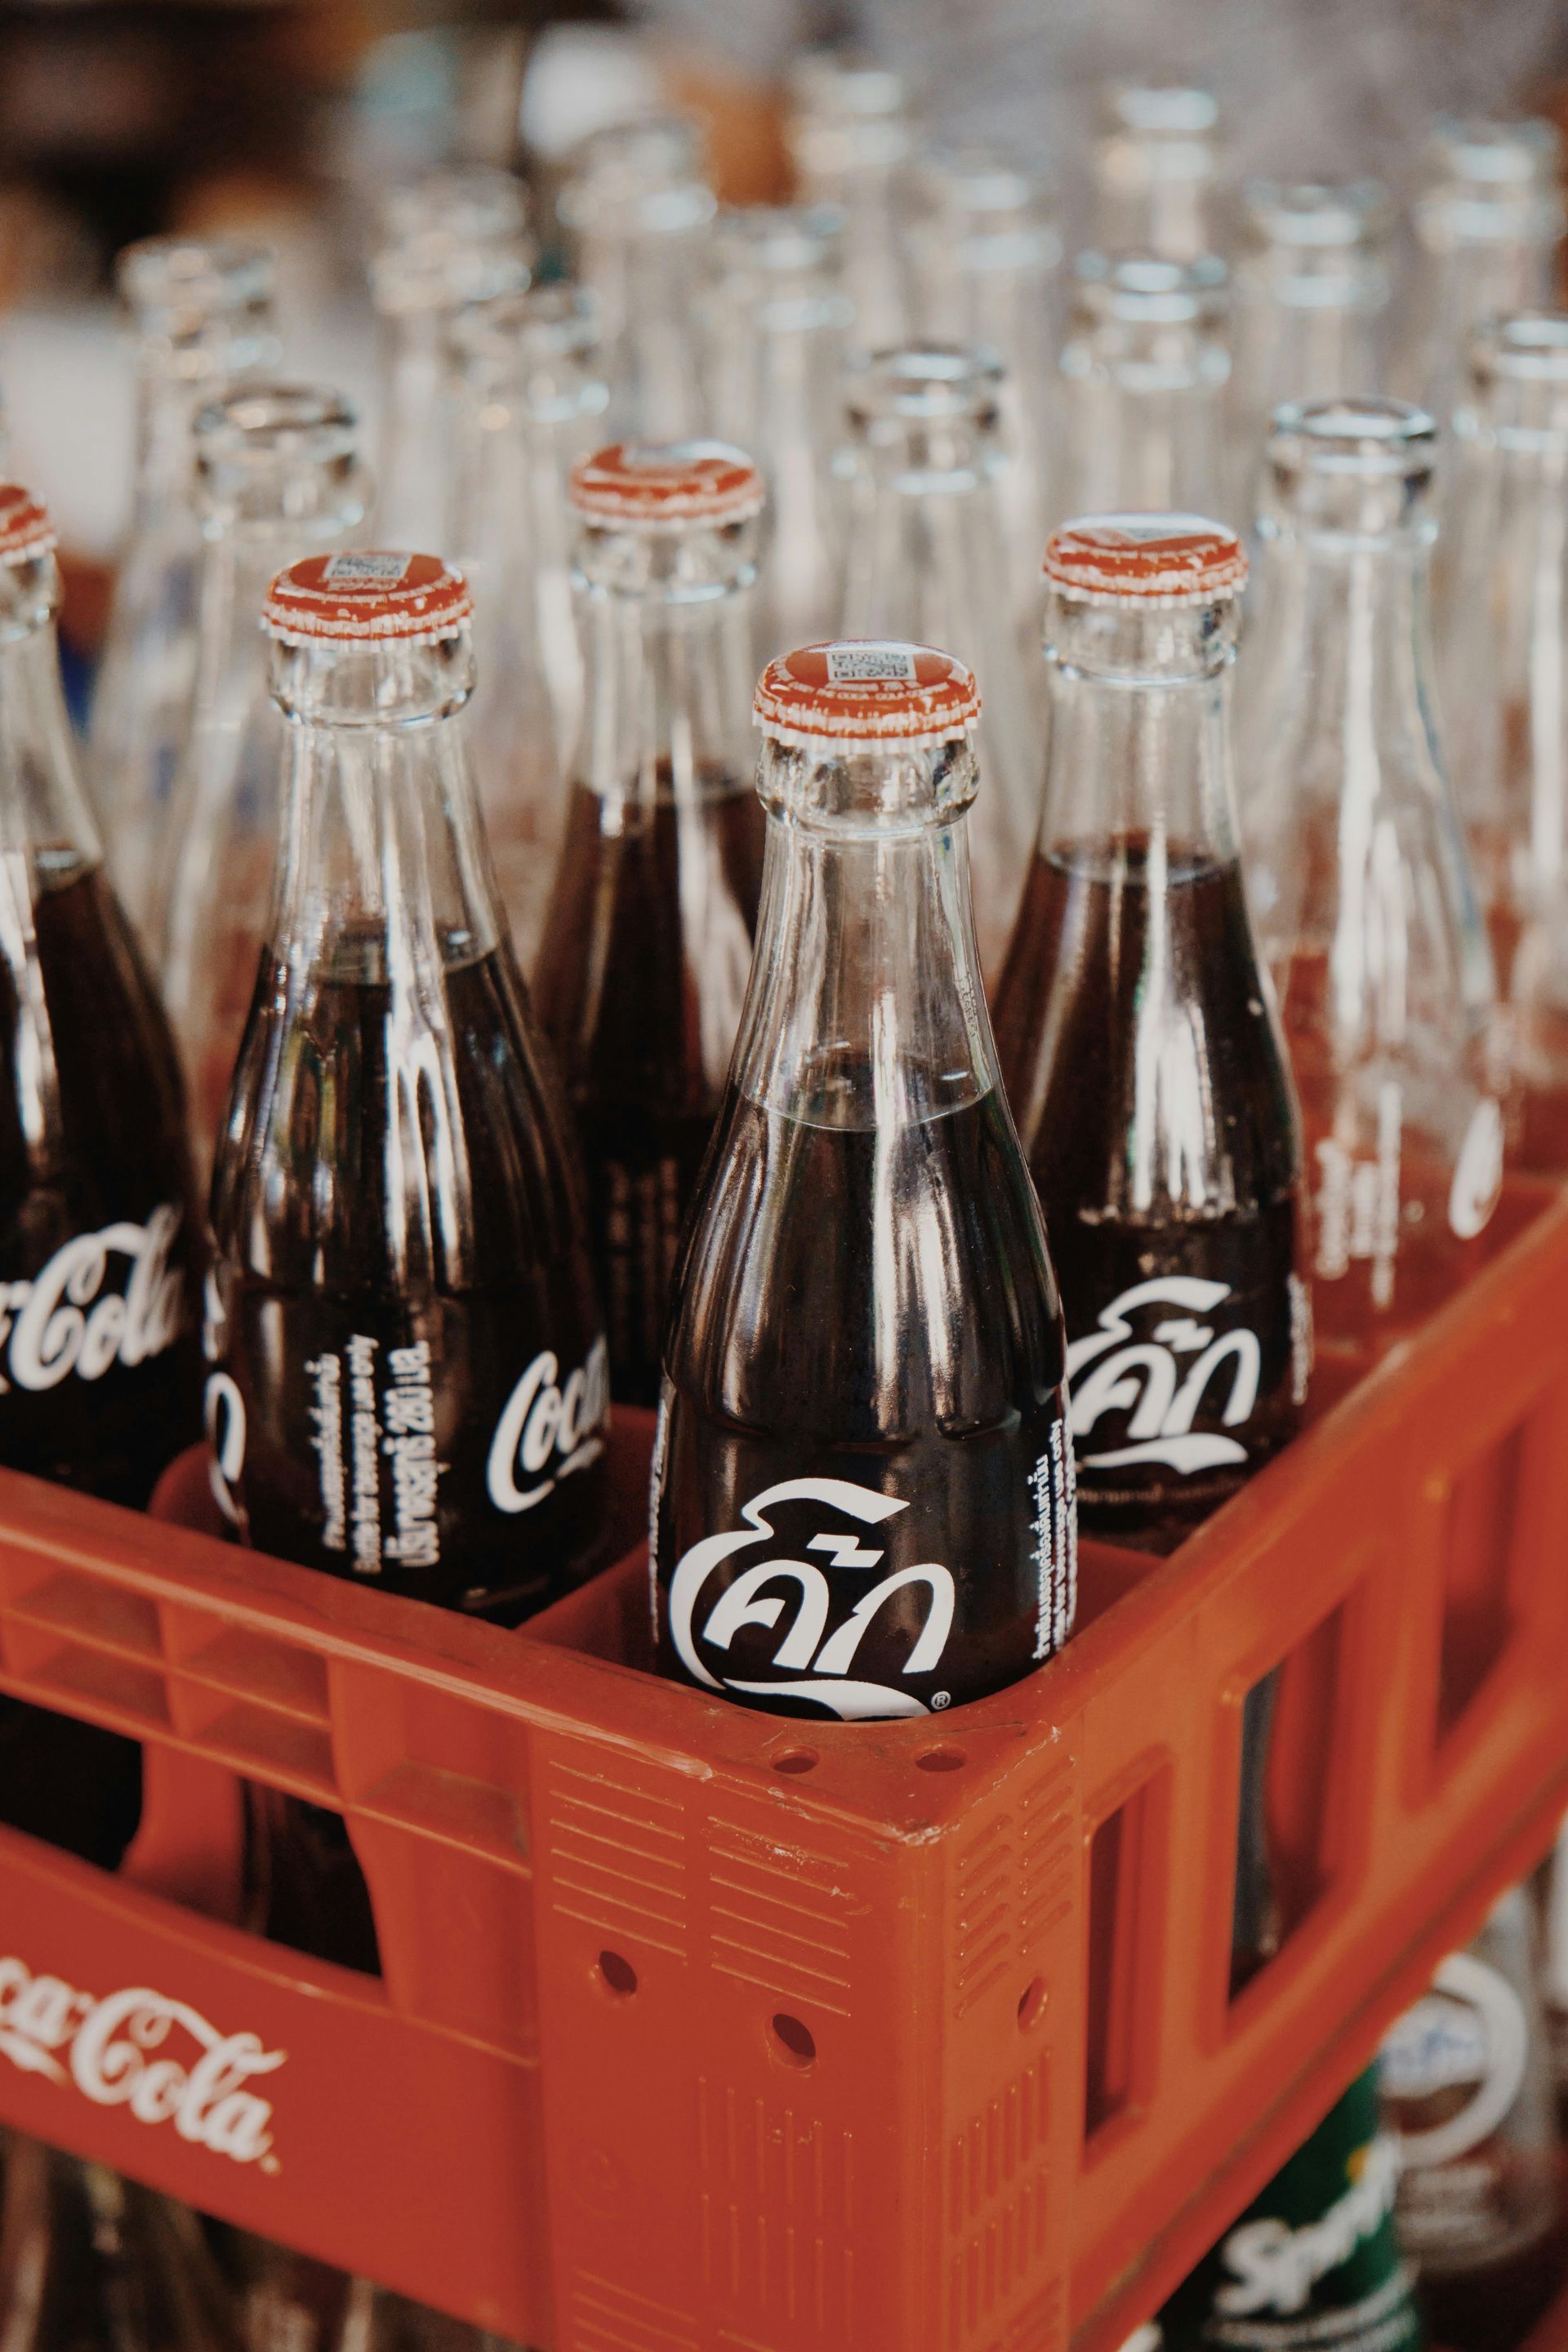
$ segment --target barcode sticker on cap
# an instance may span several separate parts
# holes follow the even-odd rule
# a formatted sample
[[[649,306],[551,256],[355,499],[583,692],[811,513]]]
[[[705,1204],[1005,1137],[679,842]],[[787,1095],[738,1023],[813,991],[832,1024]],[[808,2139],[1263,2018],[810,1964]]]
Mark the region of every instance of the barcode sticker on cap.
[[[400,584],[408,571],[411,558],[392,553],[357,552],[333,555],[323,568],[322,585],[354,585],[374,584],[389,587]]]
[[[884,681],[918,683],[914,652],[909,646],[889,644],[853,643],[829,646],[826,656],[828,683],[834,686]]]

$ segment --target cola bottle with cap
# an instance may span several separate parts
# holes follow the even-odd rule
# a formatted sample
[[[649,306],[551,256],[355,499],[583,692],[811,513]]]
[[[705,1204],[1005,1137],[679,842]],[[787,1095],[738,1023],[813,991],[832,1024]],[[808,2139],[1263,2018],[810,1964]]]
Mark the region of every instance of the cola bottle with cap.
[[[1235,533],[1190,515],[1092,517],[1063,527],[1047,542],[1046,646],[1052,695],[1046,792],[1037,849],[994,1007],[1001,1066],[1050,1234],[1066,1316],[1080,1515],[1098,1534],[1168,1549],[1258,1469],[1295,1430],[1311,1356],[1306,1293],[1298,1274],[1300,1148],[1284,1046],[1248,919],[1239,855],[1229,740],[1230,677],[1246,560]]]
[[[586,1164],[590,1220],[616,1399],[647,1406],[657,1402],[661,1334],[677,1244],[718,1112],[749,970],[762,866],[762,817],[750,786],[751,603],[764,488],[751,459],[721,443],[611,446],[574,470],[570,493],[579,523],[575,579],[588,673],[584,716],[536,983],[536,1001],[574,1109]]]
[[[213,1180],[206,1412],[215,1491],[244,1538],[260,1549],[469,1612],[514,1622],[595,1564],[605,1501],[605,1365],[570,1145],[496,905],[458,717],[471,685],[470,598],[462,578],[429,555],[369,554],[306,557],[278,576],[263,607],[272,688],[288,722],[280,841],[271,913]]]
[[[145,1507],[160,1472],[198,1428],[199,1382],[195,1290],[195,1220],[182,1090],[172,1037],[130,927],[110,886],[79,776],[59,682],[54,621],[60,595],[52,530],[43,509],[23,488],[0,488],[0,1024],[9,1083],[0,1093],[0,1462],[128,1506]],[[118,1860],[140,1811],[140,1760],[134,1743],[0,1697],[0,1818],[104,1864]]]
[[[1076,1538],[1062,1322],[1040,1212],[1001,1086],[980,980],[968,895],[965,814],[976,791],[977,686],[962,662],[929,647],[859,641],[806,648],[769,665],[756,692],[767,844],[759,939],[723,1109],[685,1236],[666,1340],[651,1506],[651,1569],[664,1671],[735,1703],[808,1718],[869,1719],[939,1712],[1022,1678],[1070,1635],[1075,1607]]]
[[[1427,415],[1396,402],[1331,400],[1281,407],[1269,442],[1258,627],[1244,681],[1239,741],[1249,887],[1261,946],[1274,975],[1302,1110],[1310,1222],[1310,1260],[1319,1336],[1342,1346],[1380,1349],[1447,1297],[1472,1267],[1500,1190],[1503,1120],[1495,1089],[1490,957],[1436,735],[1426,606],[1436,430]]]
[[[1378,2065],[1384,2114],[1401,2156],[1396,2220],[1405,2252],[1416,2267],[1420,2302],[1434,2340],[1462,2352],[1502,2352],[1524,2340],[1562,2284],[1568,2251],[1551,2059],[1537,1979],[1534,1915],[1525,1888],[1515,1885],[1500,1899],[1469,1946],[1441,1962],[1427,1993],[1398,2021],[1383,2043]]]

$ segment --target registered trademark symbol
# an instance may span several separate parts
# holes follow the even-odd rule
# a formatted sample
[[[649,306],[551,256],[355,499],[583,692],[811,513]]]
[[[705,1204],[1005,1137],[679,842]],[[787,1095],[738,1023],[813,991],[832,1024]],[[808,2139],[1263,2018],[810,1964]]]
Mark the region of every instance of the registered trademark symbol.
[[[943,1710],[951,1705],[951,1694],[944,1690],[934,1694],[931,1703],[933,1710]]]

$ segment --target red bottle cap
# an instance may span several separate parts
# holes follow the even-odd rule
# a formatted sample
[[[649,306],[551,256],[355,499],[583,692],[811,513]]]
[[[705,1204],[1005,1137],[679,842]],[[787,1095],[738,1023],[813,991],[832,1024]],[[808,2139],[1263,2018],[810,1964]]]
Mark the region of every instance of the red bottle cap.
[[[1058,593],[1087,601],[1195,604],[1232,598],[1245,585],[1248,565],[1238,537],[1227,528],[1194,515],[1134,513],[1083,518],[1052,533],[1041,565],[1045,578]]]
[[[0,562],[17,564],[54,551],[58,538],[46,509],[31,492],[18,484],[0,485]]]
[[[973,671],[945,652],[910,644],[852,639],[806,647],[772,661],[759,681],[754,705],[755,720],[766,736],[786,742],[811,744],[826,740],[932,744],[962,738],[975,726],[982,702]]]
[[[472,617],[472,600],[465,576],[436,557],[418,553],[358,551],[309,556],[295,562],[274,578],[262,612],[268,634],[286,643],[342,642],[433,643],[455,635]]]
[[[739,523],[761,511],[766,489],[758,468],[742,451],[720,441],[697,440],[667,444],[617,443],[577,462],[570,479],[572,505],[582,514],[599,520],[652,528],[699,520],[718,524]]]

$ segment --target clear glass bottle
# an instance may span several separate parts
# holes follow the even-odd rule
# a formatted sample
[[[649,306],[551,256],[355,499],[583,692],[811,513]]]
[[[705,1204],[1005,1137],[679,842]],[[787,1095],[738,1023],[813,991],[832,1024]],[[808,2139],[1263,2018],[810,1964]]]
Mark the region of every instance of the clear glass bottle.
[[[618,142],[605,137],[562,187],[556,209],[568,238],[574,275],[599,304],[606,375],[611,388],[610,430],[630,440],[673,441],[702,433],[708,417],[696,324],[710,260],[717,201],[711,189],[668,136],[628,135]]]
[[[842,282],[844,216],[836,207],[821,205],[732,211],[721,215],[711,286],[705,308],[710,410],[714,430],[754,457],[770,489],[768,556],[755,602],[756,649],[759,660],[827,635],[833,625],[839,562],[838,512],[830,470],[842,435],[845,341],[853,312]]]
[[[1280,408],[1269,445],[1258,634],[1245,677],[1238,751],[1254,920],[1276,983],[1303,1114],[1319,1339],[1381,1348],[1440,1303],[1473,1266],[1501,1183],[1502,1122],[1491,1067],[1492,967],[1458,816],[1435,735],[1426,604],[1436,431],[1429,416],[1395,401],[1327,401]]]
[[[573,1149],[500,919],[458,716],[471,685],[470,600],[462,577],[428,555],[342,554],[298,560],[272,583],[264,610],[272,690],[288,722],[276,886],[212,1186],[207,1413],[215,1491],[247,1541],[288,1559],[512,1623],[597,1566],[605,1506],[607,1384]]]
[[[1246,561],[1234,533],[1192,516],[1088,518],[1054,533],[1045,556],[1051,741],[1038,844],[994,1009],[1001,1068],[1051,1235],[1063,1290],[1080,1515],[1090,1532],[1141,1548],[1169,1550],[1259,1468],[1296,1430],[1312,1359],[1307,1294],[1299,1275],[1301,1149],[1283,1040],[1248,920],[1237,836],[1229,739],[1230,679]]]
[[[751,612],[764,487],[750,459],[721,443],[612,446],[575,469],[570,489],[579,525],[575,576],[588,676],[584,715],[535,990],[541,1018],[561,1066],[584,1148],[591,1234],[606,1319],[612,1390],[617,1400],[646,1406],[657,1402],[660,1342],[677,1244],[718,1113],[751,960],[760,881],[762,821],[751,786],[750,700],[754,674]]]
[[[1282,401],[1376,393],[1382,388],[1391,278],[1392,206],[1385,188],[1373,181],[1320,184],[1251,180],[1241,192],[1243,240],[1232,283],[1234,363],[1226,408],[1237,520],[1249,521],[1266,436],[1275,409]]]
[[[469,310],[527,287],[533,256],[526,227],[526,200],[520,183],[499,170],[438,172],[393,194],[387,207],[389,238],[370,262],[370,290],[383,328],[374,527],[388,543],[437,548],[448,543],[451,527],[453,421],[451,339],[456,323]]]
[[[1002,360],[1001,441],[1010,467],[1005,509],[1018,607],[1033,635],[1039,613],[1039,558],[1051,520],[1055,431],[1057,288],[1063,249],[1046,183],[996,150],[961,146],[925,156],[913,174],[913,202],[908,235],[916,333],[940,343],[984,348]]]
[[[970,919],[964,816],[976,793],[974,676],[932,648],[860,641],[808,648],[769,665],[756,692],[768,839],[759,941],[715,1144],[687,1229],[666,1343],[653,1477],[650,1565],[664,1671],[739,1704],[858,1720],[935,1714],[1024,1676],[1071,1634],[1075,1603],[1076,1538],[1061,1315],[1040,1213],[999,1079]],[[793,1590],[782,1610],[763,1591],[783,1579]]]
[[[265,648],[256,623],[268,582],[280,564],[305,547],[341,544],[363,523],[368,483],[358,460],[358,423],[353,409],[330,390],[260,383],[231,392],[201,412],[195,423],[197,503],[205,539],[200,592],[198,675],[194,719],[176,776],[150,919],[168,1011],[184,1055],[198,1159],[204,1169],[217,1129],[249,1004],[265,925],[277,835],[282,722],[268,691]]]
[[[1428,1992],[1395,2023],[1381,2048],[1379,2066],[1384,2117],[1397,2137],[1400,2158],[1397,2221],[1404,2250],[1416,2266],[1419,2298],[1433,2340],[1465,2352],[1493,2352],[1521,2343],[1560,2290],[1563,2271],[1562,2162],[1549,2051],[1537,1980],[1536,1922],[1525,1888],[1517,1885],[1502,1895],[1468,1947],[1441,1963]]]
[[[1231,369],[1226,265],[1211,256],[1184,263],[1148,256],[1112,257],[1094,251],[1079,257],[1075,268],[1075,296],[1060,360],[1065,461],[1061,497],[1064,512],[1184,511],[1228,515],[1224,408]]]
[[[906,169],[915,151],[918,132],[903,76],[890,68],[840,51],[818,48],[798,58],[791,73],[785,135],[794,168],[796,198],[808,205],[834,204],[846,221],[846,283],[854,310],[854,343],[861,352],[879,352],[901,341],[909,331],[909,299],[902,244],[902,218],[906,206]]]
[[[1471,341],[1469,392],[1457,412],[1448,517],[1437,553],[1436,628],[1445,733],[1498,971],[1519,1113],[1518,1158],[1538,1172],[1568,1172],[1568,312],[1532,310],[1479,329]]]
[[[1100,94],[1100,128],[1092,154],[1092,244],[1107,255],[1141,253],[1189,262],[1222,249],[1219,203],[1223,184],[1224,152],[1217,101],[1207,89],[1174,81],[1121,79],[1106,83]]]
[[[844,501],[844,565],[838,624],[840,635],[952,646],[982,679],[985,703],[979,744],[988,783],[966,828],[983,971],[992,979],[1005,951],[1037,824],[1044,748],[1038,716],[1016,631],[1003,514],[1008,486],[999,439],[1003,373],[998,362],[984,352],[932,345],[910,347],[864,362],[850,377],[847,404],[851,439],[838,461]]]
[[[581,722],[584,675],[570,582],[574,525],[566,490],[572,468],[604,441],[608,398],[595,304],[586,293],[559,281],[504,299],[471,313],[453,331],[458,370],[452,547],[474,593],[477,687],[465,717],[500,895],[523,969],[531,970],[538,950],[564,824],[568,764]]]
[[[201,534],[194,502],[193,415],[226,383],[275,364],[279,349],[272,320],[273,258],[262,245],[159,237],[125,247],[117,263],[118,288],[136,336],[137,402],[135,486],[128,538],[118,567],[91,711],[89,769],[116,887],[133,922],[146,923],[180,749],[189,727],[195,678]]]
[[[1461,390],[1468,337],[1485,320],[1552,299],[1557,250],[1564,230],[1561,138],[1546,120],[1493,121],[1440,117],[1426,144],[1409,212],[1414,255],[1404,279],[1397,354],[1390,381],[1402,396],[1419,404],[1446,425]]]

